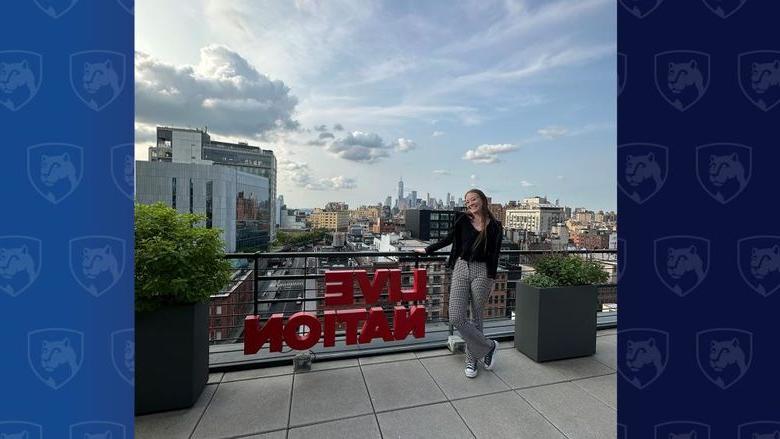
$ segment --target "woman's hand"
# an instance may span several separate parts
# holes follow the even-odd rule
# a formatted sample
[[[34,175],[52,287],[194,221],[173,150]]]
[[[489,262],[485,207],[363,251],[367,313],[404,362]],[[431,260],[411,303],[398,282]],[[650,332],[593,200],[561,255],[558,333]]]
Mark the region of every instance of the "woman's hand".
[[[414,252],[419,253],[425,254],[426,252],[425,248],[416,248],[415,247]]]

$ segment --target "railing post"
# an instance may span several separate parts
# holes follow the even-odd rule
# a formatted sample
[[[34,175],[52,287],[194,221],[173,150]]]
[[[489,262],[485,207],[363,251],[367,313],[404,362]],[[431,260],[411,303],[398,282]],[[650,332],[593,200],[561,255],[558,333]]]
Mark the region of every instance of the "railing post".
[[[253,256],[254,269],[253,282],[253,305],[254,315],[258,316],[258,301],[259,279],[259,257],[256,252]]]

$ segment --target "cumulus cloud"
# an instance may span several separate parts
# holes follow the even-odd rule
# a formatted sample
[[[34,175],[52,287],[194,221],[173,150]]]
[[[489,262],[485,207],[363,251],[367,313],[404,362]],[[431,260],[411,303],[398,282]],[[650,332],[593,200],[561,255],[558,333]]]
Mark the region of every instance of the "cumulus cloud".
[[[569,132],[567,128],[558,126],[548,126],[537,130],[537,133],[543,137],[549,139],[553,139],[561,137],[565,135]]]
[[[336,131],[343,131],[344,128],[343,127],[341,124],[338,123],[333,125],[333,130]]]
[[[357,187],[355,180],[341,175],[328,178],[317,178],[313,176],[307,163],[288,160],[280,160],[278,166],[283,172],[281,175],[300,187],[309,190],[315,190],[319,191],[328,190],[338,190],[353,189]]]
[[[323,132],[319,134],[318,139],[323,140],[321,139],[326,139],[331,138],[329,139],[334,139],[335,137],[332,133],[328,132]]]
[[[514,151],[518,149],[519,145],[507,144],[483,144],[472,150],[467,150],[462,158],[476,163],[490,164],[500,162],[498,155]]]
[[[377,133],[369,133],[358,131],[349,132],[342,138],[337,139],[328,144],[325,148],[325,150],[343,159],[359,162],[368,163],[373,163],[381,159],[389,156],[389,151],[393,149],[403,152],[410,150],[416,147],[416,143],[408,139],[400,138],[391,143],[386,143]]]
[[[255,137],[277,129],[298,129],[298,124],[292,117],[299,100],[292,95],[289,87],[279,80],[273,80],[261,73],[241,55],[222,45],[210,45],[201,49],[199,63],[195,65],[175,65],[158,60],[143,52],[136,52],[135,65],[136,107],[136,121],[147,124],[166,124],[182,126],[208,126],[214,131],[223,135]]]
[[[389,149],[380,136],[374,133],[366,133],[358,131],[350,132],[343,138],[337,139],[324,148],[329,152],[343,159],[359,162],[372,163],[389,156],[388,149]]]
[[[407,152],[417,147],[417,144],[413,141],[409,139],[403,138],[398,138],[394,144],[396,151],[403,152]]]
[[[447,170],[441,169],[435,169],[437,170],[433,170],[433,173],[437,175],[451,175],[451,172]]]
[[[520,183],[521,187],[531,187],[536,185],[532,183],[525,180],[520,181]]]
[[[432,133],[432,137],[439,137],[444,135],[445,133],[442,131],[435,131]]]
[[[314,127],[315,131],[322,132],[327,131],[327,126],[323,124],[323,125],[316,126]]]

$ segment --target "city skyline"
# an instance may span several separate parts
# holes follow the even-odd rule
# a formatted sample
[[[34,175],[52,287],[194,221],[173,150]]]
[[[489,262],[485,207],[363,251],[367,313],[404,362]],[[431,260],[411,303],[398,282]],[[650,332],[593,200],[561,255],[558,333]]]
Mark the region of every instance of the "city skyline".
[[[396,183],[402,174],[406,188],[444,200],[448,191],[457,200],[471,187],[480,188],[497,203],[539,195],[595,210],[616,210],[615,149],[615,30],[612,3],[603,0],[542,2],[390,3],[355,4],[350,2],[236,3],[196,0],[185,15],[170,0],[138,6],[136,77],[136,157],[145,160],[156,126],[206,127],[217,140],[242,141],[274,151],[279,163],[278,194],[283,194],[289,206],[314,208],[338,199],[352,206],[373,205],[396,193]],[[178,16],[186,33],[171,32],[170,16]]]

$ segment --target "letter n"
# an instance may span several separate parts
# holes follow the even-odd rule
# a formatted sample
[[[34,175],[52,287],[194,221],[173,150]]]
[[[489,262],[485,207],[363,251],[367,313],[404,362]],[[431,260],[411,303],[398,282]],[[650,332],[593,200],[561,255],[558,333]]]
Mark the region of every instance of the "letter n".
[[[402,340],[406,338],[411,331],[415,338],[424,338],[425,334],[426,312],[424,306],[412,306],[408,312],[406,307],[402,306],[394,306],[394,329],[393,329],[395,340]]]
[[[270,352],[282,352],[283,336],[282,326],[283,318],[283,314],[278,313],[272,315],[266,322],[266,324],[260,329],[259,317],[255,315],[250,315],[245,318],[244,353],[246,355],[256,354],[266,342],[270,340]]]

